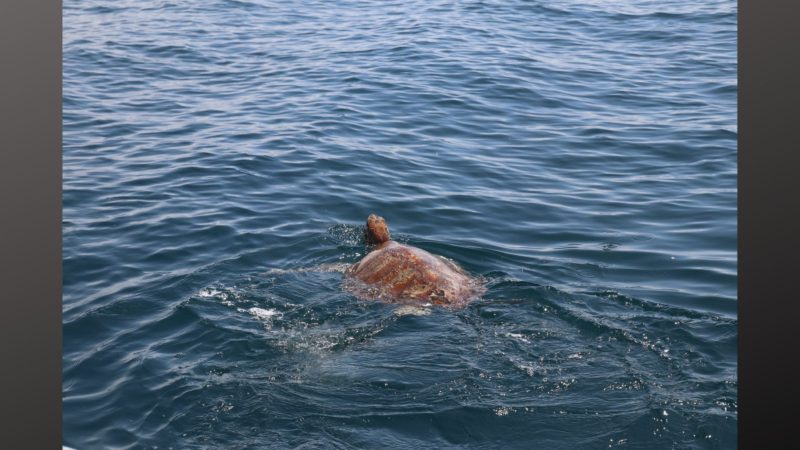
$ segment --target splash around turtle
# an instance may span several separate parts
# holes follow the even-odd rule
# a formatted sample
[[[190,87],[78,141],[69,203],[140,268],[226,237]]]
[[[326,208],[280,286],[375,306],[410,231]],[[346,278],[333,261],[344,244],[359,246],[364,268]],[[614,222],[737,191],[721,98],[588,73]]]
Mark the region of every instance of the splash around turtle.
[[[486,290],[480,279],[471,276],[454,262],[421,249],[392,241],[385,219],[372,213],[368,218],[365,230],[365,239],[369,251],[363,259],[349,267],[345,272],[343,288],[361,299],[417,304],[429,303],[443,306],[460,307],[483,294]]]

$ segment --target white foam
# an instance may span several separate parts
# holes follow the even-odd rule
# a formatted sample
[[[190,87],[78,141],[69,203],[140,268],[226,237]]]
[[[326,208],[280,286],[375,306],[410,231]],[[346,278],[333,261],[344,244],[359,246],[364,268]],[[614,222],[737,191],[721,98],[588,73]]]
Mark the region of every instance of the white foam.
[[[257,318],[261,320],[270,320],[274,316],[281,315],[278,311],[274,309],[267,309],[252,307],[247,311]]]
[[[530,340],[529,340],[523,335],[519,333],[514,333],[508,332],[510,333],[506,333],[506,336],[513,338],[520,341],[524,343],[530,343]]]
[[[303,267],[290,269],[272,268],[263,273],[266,275],[280,275],[296,273],[319,272],[334,272],[343,273],[353,264],[340,262],[338,263],[325,263],[310,267]]]
[[[394,311],[395,315],[402,316],[409,315],[420,316],[431,315],[431,309],[415,306],[406,305],[398,308]]]
[[[528,376],[532,377],[536,374],[536,369],[533,365],[522,362],[514,362],[515,366],[520,369],[524,371]]]
[[[204,288],[204,289],[199,290],[198,295],[205,298],[218,296],[221,292],[215,289],[211,288]]]
[[[516,411],[512,408],[506,407],[499,407],[494,410],[494,411],[496,415],[501,417],[506,416],[511,412],[512,412]]]

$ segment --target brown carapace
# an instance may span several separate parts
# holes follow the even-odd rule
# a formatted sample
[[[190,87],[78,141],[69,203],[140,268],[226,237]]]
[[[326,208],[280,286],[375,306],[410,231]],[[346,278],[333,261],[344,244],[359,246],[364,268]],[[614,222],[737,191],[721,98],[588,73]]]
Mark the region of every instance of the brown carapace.
[[[374,299],[406,303],[430,303],[440,305],[461,306],[484,293],[485,289],[479,280],[470,276],[466,272],[453,262],[418,248],[404,245],[392,240],[384,218],[372,214],[368,217],[365,232],[365,240],[371,251],[359,262],[347,269],[344,287],[358,297],[364,299]]]

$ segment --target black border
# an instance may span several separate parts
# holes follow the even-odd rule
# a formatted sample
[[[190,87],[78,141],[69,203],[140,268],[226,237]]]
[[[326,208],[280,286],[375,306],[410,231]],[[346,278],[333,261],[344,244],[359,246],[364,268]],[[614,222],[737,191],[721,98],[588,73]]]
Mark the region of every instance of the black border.
[[[0,359],[2,366],[0,384],[0,431],[0,448],[45,449],[62,448],[61,317],[61,258],[61,54],[61,1],[0,0],[0,278],[0,297],[2,304],[0,315]]]
[[[797,413],[800,388],[795,334],[800,330],[800,293],[795,285],[797,278],[800,205],[798,179],[800,143],[798,121],[800,113],[800,3],[795,0],[744,0],[739,2],[739,72],[738,89],[739,93],[738,226],[738,316],[739,320],[738,403],[739,447],[747,449],[796,447]]]
[[[61,1],[1,0],[0,7],[0,297],[3,309],[0,313],[0,401],[0,445],[4,448],[58,449],[62,446],[61,312]],[[793,441],[800,386],[796,361],[795,332],[798,327],[800,295],[795,285],[800,235],[798,170],[800,94],[800,3],[795,0],[741,0],[738,7],[739,33],[739,229],[739,382],[739,448],[784,448]]]

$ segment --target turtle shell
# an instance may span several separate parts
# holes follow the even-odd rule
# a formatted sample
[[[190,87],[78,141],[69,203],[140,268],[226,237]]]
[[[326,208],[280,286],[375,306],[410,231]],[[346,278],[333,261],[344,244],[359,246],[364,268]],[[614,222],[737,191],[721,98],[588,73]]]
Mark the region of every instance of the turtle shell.
[[[360,298],[396,301],[430,302],[436,304],[462,304],[483,292],[480,282],[467,274],[453,262],[420,249],[390,241],[379,246],[347,270],[345,288]]]

